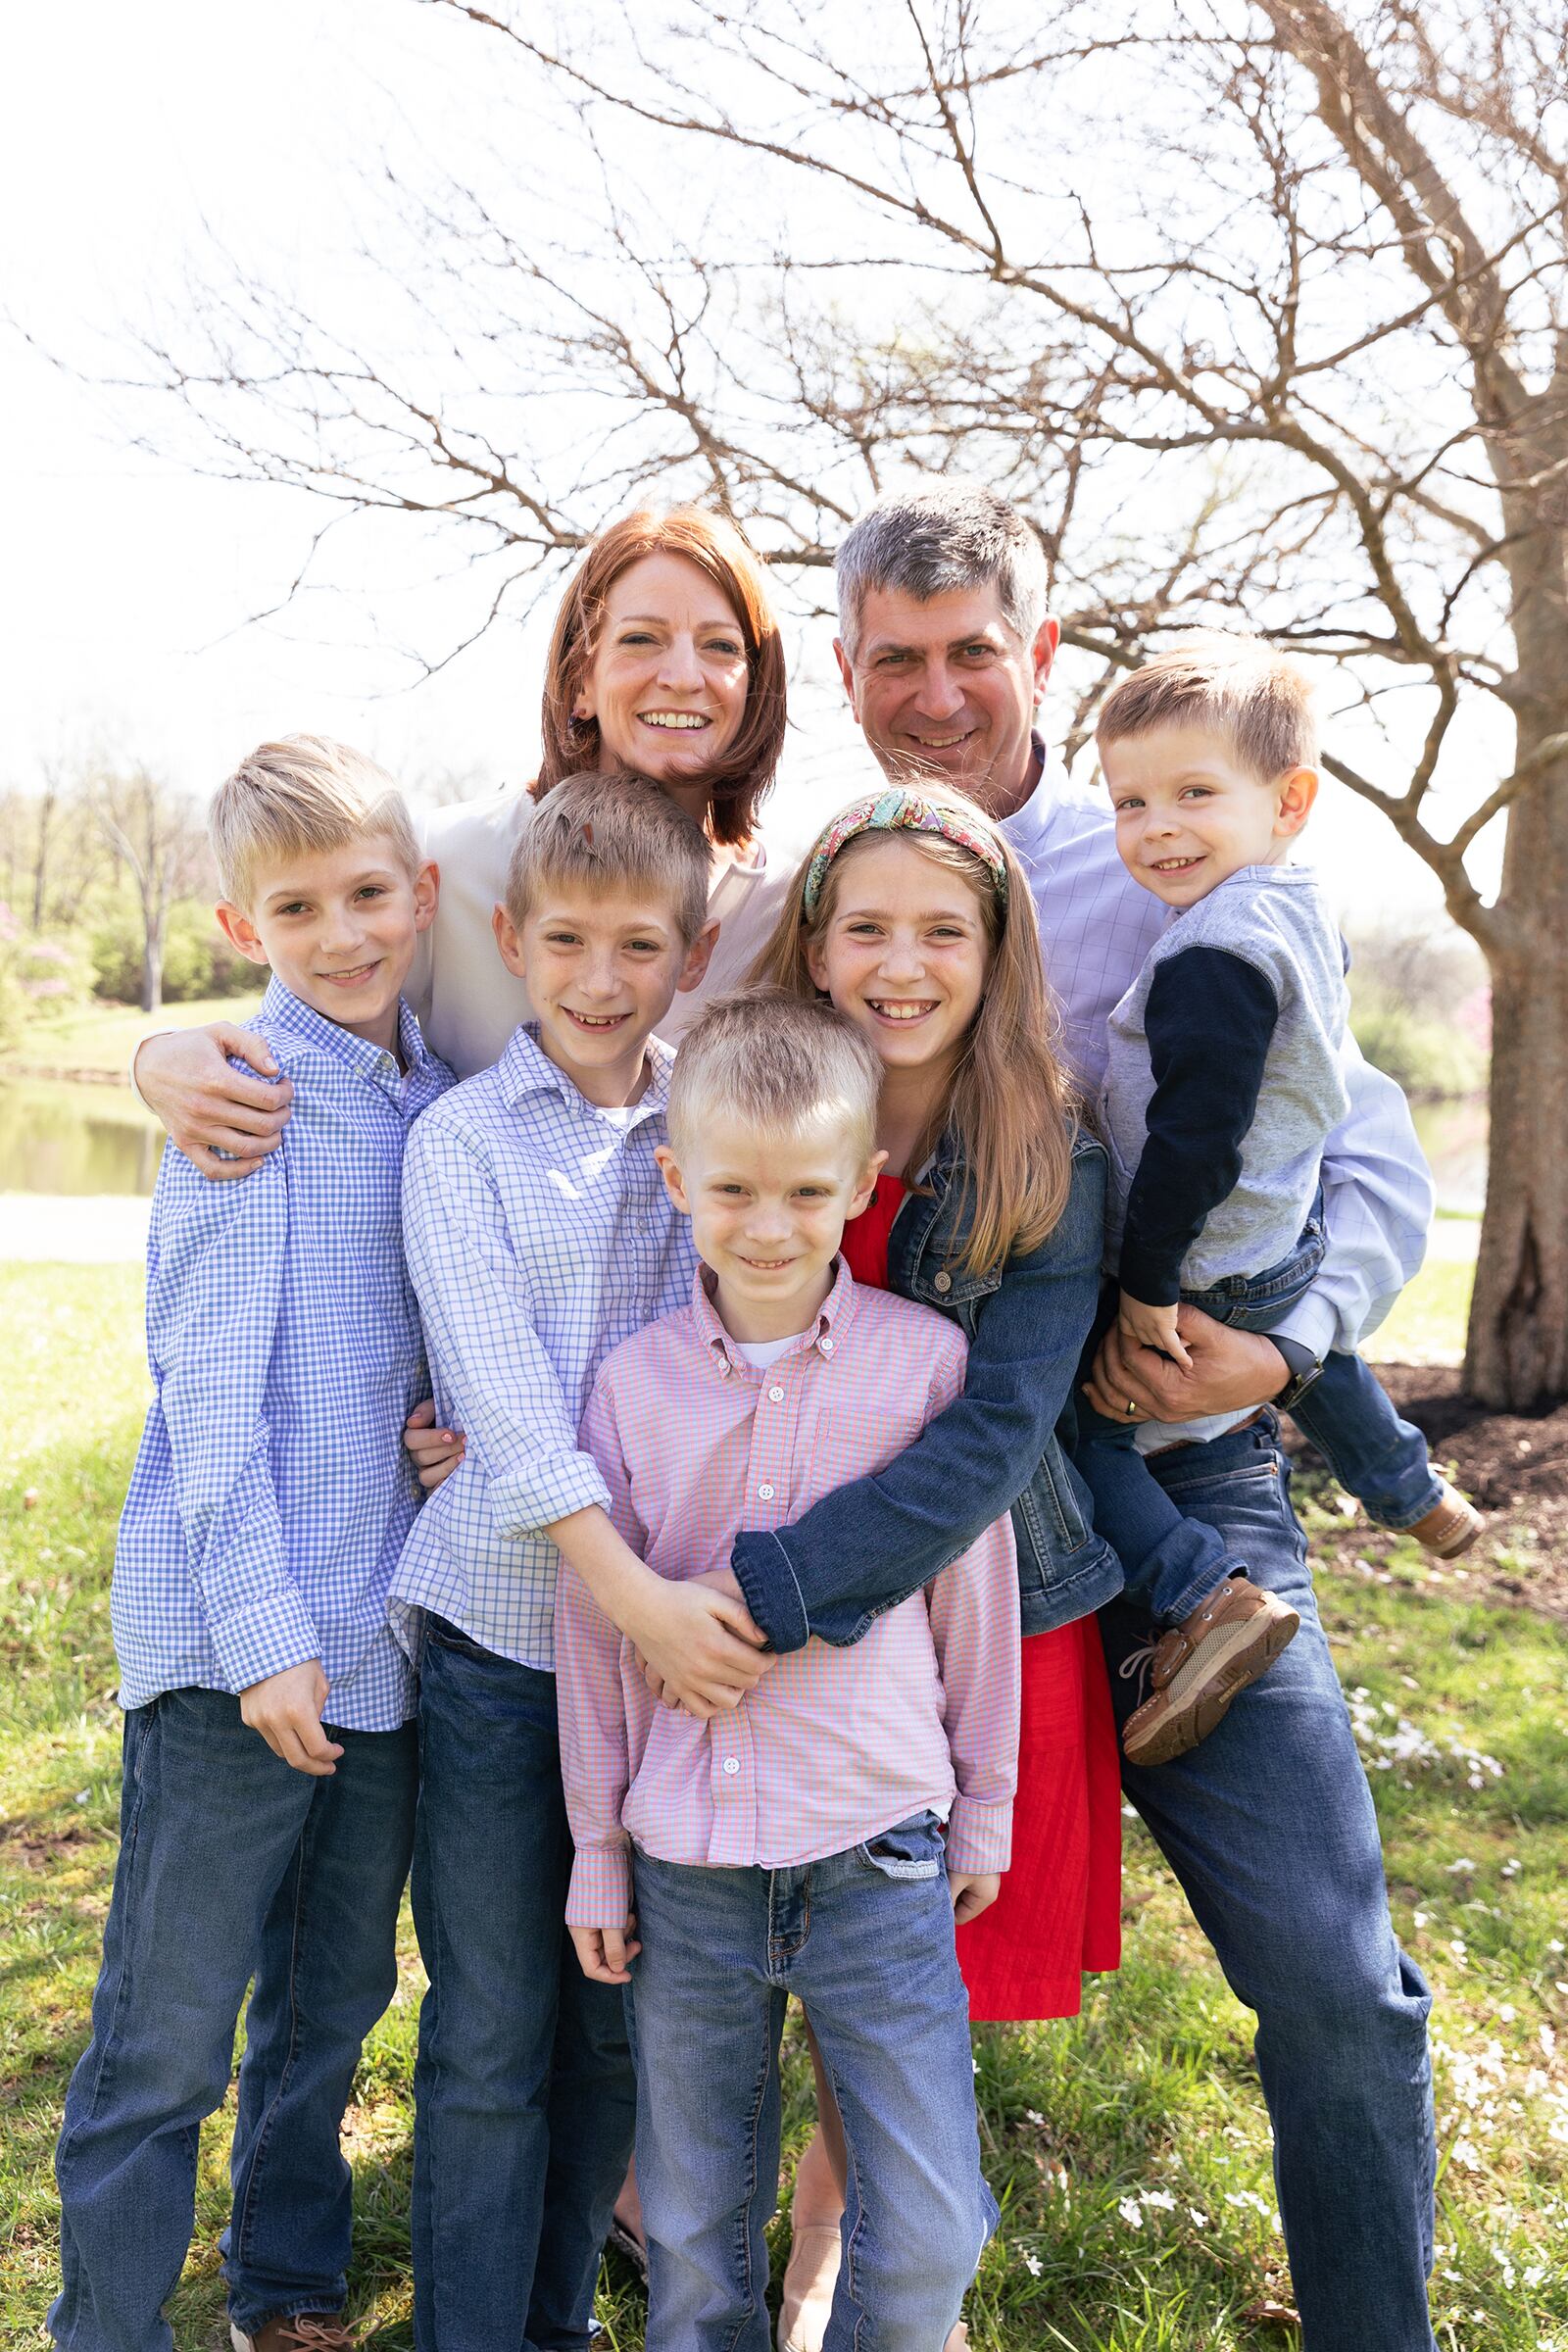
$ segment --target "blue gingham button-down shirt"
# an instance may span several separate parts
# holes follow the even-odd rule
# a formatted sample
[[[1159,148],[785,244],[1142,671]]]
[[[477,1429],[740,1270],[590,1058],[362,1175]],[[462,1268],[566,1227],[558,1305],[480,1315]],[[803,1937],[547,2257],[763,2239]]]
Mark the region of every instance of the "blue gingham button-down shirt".
[[[412,1011],[399,1009],[404,1075],[395,1057],[315,1012],[273,979],[253,1023],[296,1090],[282,1144],[241,1182],[211,1183],[172,1148],[165,1152],[151,1213],[147,1297],[148,1356],[155,1390],[122,1519],[111,1600],[122,1707],[138,1707],[165,1690],[193,1686],[236,1692],[283,1669],[319,1658],[330,1687],[323,1719],[341,1729],[393,1730],[412,1713],[412,1675],[386,1617],[386,1592],[419,1495],[402,1441],[405,1415],[428,1392],[417,1304],[404,1265],[400,1221],[401,1165],[410,1125],[454,1080],[424,1046]]]
[[[439,1422],[466,1432],[466,1456],[419,1512],[392,1585],[394,1607],[433,1611],[502,1657],[553,1672],[557,1549],[540,1531],[570,1513],[611,1499],[596,1462],[578,1446],[577,1429],[597,1368],[614,1346],[689,1298],[696,1262],[688,1222],[670,1203],[653,1153],[662,1144],[671,1054],[656,1040],[650,1043],[651,1081],[640,1102],[623,1111],[592,1105],[539,1049],[535,1025],[523,1024],[494,1066],[454,1089],[415,1132],[404,1178],[407,1259],[421,1304]]]

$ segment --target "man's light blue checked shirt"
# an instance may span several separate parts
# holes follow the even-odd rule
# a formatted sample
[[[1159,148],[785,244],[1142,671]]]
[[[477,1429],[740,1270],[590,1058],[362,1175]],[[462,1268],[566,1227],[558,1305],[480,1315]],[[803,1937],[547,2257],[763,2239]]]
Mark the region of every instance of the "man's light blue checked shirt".
[[[152,1208],[147,1292],[148,1355],[155,1391],[122,1519],[112,1592],[113,1628],[126,1709],[182,1686],[239,1691],[270,1675],[319,1656],[330,1687],[323,1720],[346,1730],[393,1730],[413,1713],[412,1674],[386,1617],[386,1592],[419,1496],[402,1440],[405,1416],[428,1391],[417,1306],[404,1264],[400,1220],[401,1162],[412,1122],[453,1083],[452,1073],[424,1048],[414,1014],[400,1008],[404,1077],[394,1057],[318,1014],[273,979],[253,1023],[296,1091],[282,1144],[244,1180],[212,1183],[172,1147],[165,1152]]]
[[[412,1137],[404,1182],[405,1246],[422,1309],[439,1422],[466,1432],[466,1458],[429,1498],[414,1526],[392,1585],[394,1602],[433,1611],[502,1657],[552,1672],[557,1550],[540,1529],[610,1497],[594,1458],[578,1448],[577,1428],[599,1364],[621,1341],[689,1298],[696,1262],[688,1222],[670,1203],[653,1154],[662,1143],[671,1053],[652,1040],[650,1087],[630,1110],[607,1111],[590,1103],[539,1049],[535,1024],[517,1029],[497,1063],[449,1093]]]

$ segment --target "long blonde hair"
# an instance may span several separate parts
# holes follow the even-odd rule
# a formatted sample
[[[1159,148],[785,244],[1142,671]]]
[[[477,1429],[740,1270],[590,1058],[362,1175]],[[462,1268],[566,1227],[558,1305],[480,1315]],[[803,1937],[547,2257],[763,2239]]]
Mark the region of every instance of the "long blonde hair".
[[[1038,1249],[1064,1212],[1070,1188],[1072,1144],[1082,1116],[1077,1095],[1054,1049],[1057,1021],[1045,974],[1027,876],[1004,838],[972,802],[922,777],[917,790],[934,807],[948,806],[964,828],[992,839],[1005,864],[1007,887],[1004,899],[983,859],[939,833],[876,829],[851,837],[829,865],[811,915],[804,911],[807,878],[821,837],[796,875],[772,935],[749,977],[799,996],[819,996],[807,959],[833,920],[845,865],[860,844],[900,840],[912,852],[960,877],[973,893],[981,912],[991,957],[982,999],[946,1095],[910,1158],[916,1167],[949,1132],[962,1152],[969,1233],[959,1264],[982,1277],[1000,1269],[1010,1254]]]

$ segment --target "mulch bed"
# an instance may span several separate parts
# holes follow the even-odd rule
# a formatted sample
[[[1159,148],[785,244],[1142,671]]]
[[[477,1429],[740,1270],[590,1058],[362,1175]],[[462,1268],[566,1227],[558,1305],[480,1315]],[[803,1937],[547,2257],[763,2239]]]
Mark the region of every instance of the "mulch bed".
[[[1458,1369],[1387,1365],[1377,1370],[1402,1414],[1426,1434],[1435,1458],[1488,1516],[1488,1530],[1473,1550],[1456,1564],[1467,1573],[1473,1597],[1525,1606],[1568,1620],[1568,1404],[1537,1417],[1489,1412],[1462,1394]],[[1327,1547],[1348,1566],[1358,1556],[1377,1560],[1391,1542],[1359,1515]],[[1287,1442],[1305,1472],[1323,1468],[1319,1456],[1287,1425]],[[1314,1547],[1321,1550],[1325,1541],[1314,1532]]]

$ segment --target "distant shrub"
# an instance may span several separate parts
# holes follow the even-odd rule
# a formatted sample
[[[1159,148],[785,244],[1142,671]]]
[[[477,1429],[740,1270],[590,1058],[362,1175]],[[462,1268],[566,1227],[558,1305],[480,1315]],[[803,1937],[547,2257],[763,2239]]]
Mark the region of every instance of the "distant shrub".
[[[1370,985],[1356,992],[1350,1027],[1365,1057],[1400,1085],[1407,1095],[1416,1099],[1450,1099],[1470,1096],[1485,1088],[1488,1056],[1474,1030],[1416,1010]]]
[[[236,954],[219,929],[206,902],[184,901],[172,910],[166,935],[163,996],[168,1004],[253,993],[260,978],[258,968]],[[133,1004],[140,1002],[143,949],[140,921],[130,906],[118,906],[101,920],[90,940],[95,993],[101,1000]]]

